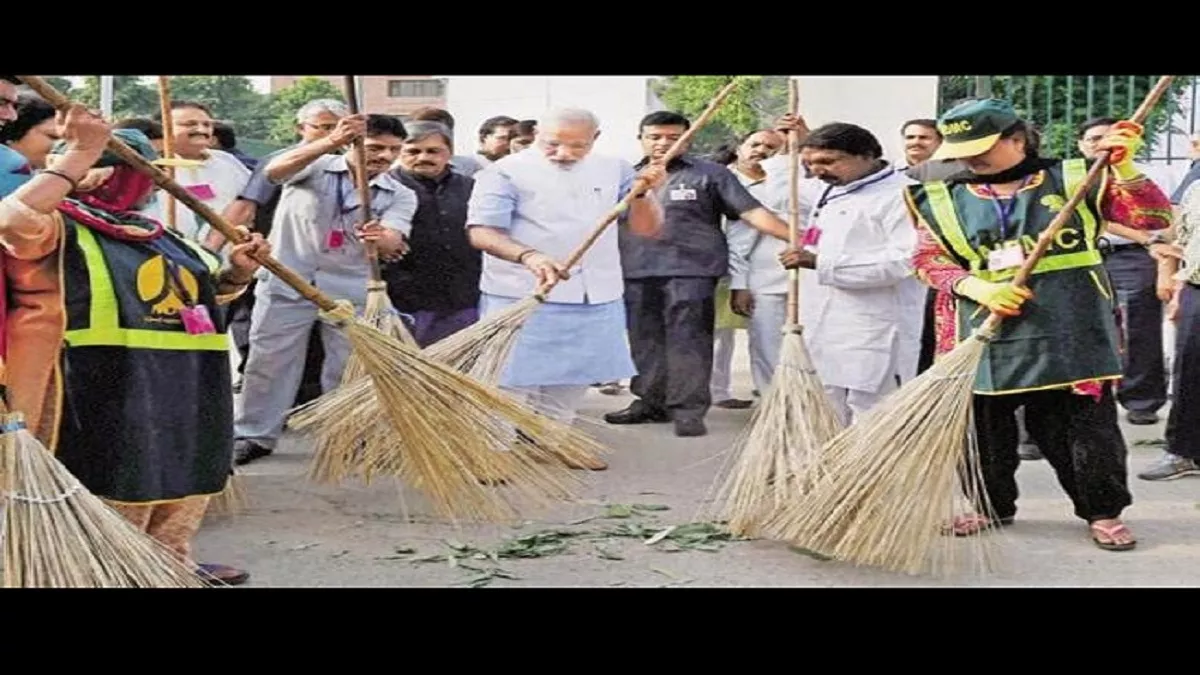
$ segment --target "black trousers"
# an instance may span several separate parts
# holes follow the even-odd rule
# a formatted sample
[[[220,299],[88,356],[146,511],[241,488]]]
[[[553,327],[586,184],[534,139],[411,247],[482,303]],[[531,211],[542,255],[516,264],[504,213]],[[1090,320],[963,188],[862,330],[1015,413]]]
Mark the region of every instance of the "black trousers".
[[[240,361],[237,368],[238,375],[242,375],[248,360],[250,345],[249,337],[251,318],[255,302],[255,288],[257,281],[252,281],[241,296],[230,304],[230,330],[240,357]],[[299,406],[322,395],[321,374],[324,357],[323,345],[320,336],[320,325],[314,327],[310,334],[303,378],[294,404]]]
[[[1122,313],[1123,331],[1125,344],[1123,376],[1117,396],[1119,402],[1126,410],[1156,412],[1167,403],[1167,382],[1164,359],[1163,338],[1163,303],[1157,296],[1157,262],[1143,247],[1136,245],[1115,250],[1106,256],[1105,265],[1117,293]]]
[[[921,337],[920,349],[917,373],[922,373],[932,366],[936,352],[936,331],[935,322],[937,289],[928,289],[924,312],[924,319]]]
[[[1167,422],[1165,434],[1168,450],[1175,455],[1200,461],[1200,286],[1184,284],[1181,294],[1179,318],[1176,327],[1176,342],[1173,363],[1173,400]]]
[[[1063,390],[995,396],[975,395],[973,403],[984,489],[997,518],[1010,518],[1016,515],[1018,492],[1016,474],[1021,462],[1018,452],[1018,429],[1015,410],[1025,406],[1025,422],[1073,505],[1076,516],[1089,522],[1117,517],[1133,502],[1127,483],[1127,448],[1119,425],[1112,385],[1106,385],[1100,401]]]
[[[718,279],[713,277],[656,277],[625,280],[625,298],[632,356],[638,373],[631,381],[630,391],[653,410],[668,412],[675,419],[704,417],[712,404],[710,386],[713,363],[715,315],[715,293]]]

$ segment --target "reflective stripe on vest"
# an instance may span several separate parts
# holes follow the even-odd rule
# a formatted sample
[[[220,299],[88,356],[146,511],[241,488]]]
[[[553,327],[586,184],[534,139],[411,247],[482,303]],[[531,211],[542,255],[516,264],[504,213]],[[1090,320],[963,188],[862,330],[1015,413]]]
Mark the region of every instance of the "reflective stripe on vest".
[[[190,351],[228,351],[230,338],[224,333],[192,335],[182,330],[162,331],[124,328],[120,326],[117,297],[104,255],[99,243],[90,229],[84,226],[76,226],[77,241],[87,267],[90,289],[89,327],[66,331],[65,338],[71,347],[94,346],[115,346],[131,348]],[[213,273],[219,269],[220,261],[193,243],[181,238],[192,250],[197,252]]]
[[[968,262],[972,274],[986,281],[998,282],[1013,278],[1019,268],[1012,268],[996,271],[982,269],[983,259],[969,244],[956,212],[946,182],[926,184],[929,205],[941,226],[941,233],[954,252]],[[1097,231],[1097,220],[1085,203],[1086,198],[1079,201],[1076,210],[1083,222],[1085,244],[1088,250],[1068,254],[1044,255],[1034,267],[1032,274],[1036,274],[1101,265],[1104,259],[1095,246]],[[1068,200],[1083,183],[1087,173],[1085,161],[1076,159],[1063,162],[1063,176],[1066,195]]]

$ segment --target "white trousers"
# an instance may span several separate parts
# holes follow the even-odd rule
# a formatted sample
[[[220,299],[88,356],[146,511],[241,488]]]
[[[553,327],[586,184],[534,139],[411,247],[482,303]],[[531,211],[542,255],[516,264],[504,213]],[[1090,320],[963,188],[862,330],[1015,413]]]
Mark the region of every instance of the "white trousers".
[[[890,379],[884,388],[878,393],[874,393],[838,387],[825,386],[825,391],[844,426],[848,426],[856,421],[872,408],[881,400],[897,388],[894,380]]]
[[[350,354],[350,342],[339,329],[320,321],[317,307],[309,301],[268,293],[271,284],[261,284],[257,287],[249,337],[250,350],[243,377],[243,389],[235,404],[234,437],[253,441],[267,448],[274,448],[282,434],[288,412],[293,406],[303,375],[310,333],[314,325],[319,323],[324,355],[321,379],[323,391],[327,392],[339,386],[345,364]],[[361,314],[363,307],[360,303],[355,309]]]
[[[554,385],[550,386],[515,387],[506,389],[525,404],[554,419],[565,424],[571,424],[575,419],[589,388],[587,385]]]
[[[718,402],[734,398],[732,392],[732,379],[731,375],[733,354],[735,345],[735,329],[717,329],[714,333],[714,354],[710,390],[713,402]]]
[[[765,392],[771,381],[778,364],[783,337],[782,330],[786,320],[787,294],[754,294],[755,303],[748,332],[752,375],[755,387],[761,394]]]

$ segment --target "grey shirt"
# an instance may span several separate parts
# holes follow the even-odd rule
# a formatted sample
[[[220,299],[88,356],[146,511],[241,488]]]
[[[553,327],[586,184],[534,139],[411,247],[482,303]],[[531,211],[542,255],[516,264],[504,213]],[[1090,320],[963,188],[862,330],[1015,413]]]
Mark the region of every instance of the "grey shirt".
[[[960,160],[951,160],[925,161],[907,169],[906,174],[909,178],[922,182],[931,182],[942,181],[967,169],[967,165]]]
[[[651,238],[634,235],[625,228],[620,229],[619,240],[624,278],[629,279],[656,277],[722,277],[728,273],[728,243],[722,227],[723,219],[738,220],[745,213],[762,206],[732,172],[721,164],[690,155],[683,155],[669,163],[667,182],[656,194],[664,207],[664,231],[657,237]],[[649,160],[643,159],[636,167],[643,168]]]
[[[365,301],[369,269],[365,248],[355,234],[361,207],[345,155],[323,155],[282,183],[283,189],[276,210],[270,240],[276,259],[331,296],[360,304]],[[385,171],[370,180],[372,217],[379,220],[384,227],[409,235],[418,200],[415,192]],[[268,284],[270,293],[299,300],[299,294],[263,269],[258,276],[260,283]],[[338,232],[337,241],[331,239],[332,232]]]

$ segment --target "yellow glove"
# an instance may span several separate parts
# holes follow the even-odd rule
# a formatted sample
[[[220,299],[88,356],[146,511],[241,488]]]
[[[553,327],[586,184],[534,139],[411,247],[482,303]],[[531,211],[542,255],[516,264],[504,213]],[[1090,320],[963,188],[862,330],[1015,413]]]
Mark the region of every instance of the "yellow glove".
[[[1134,165],[1134,157],[1144,144],[1143,134],[1145,130],[1142,126],[1130,121],[1119,121],[1111,126],[1107,134],[1096,146],[1099,151],[1109,151],[1108,162],[1113,168],[1116,174],[1123,180],[1129,180],[1137,177],[1139,173]]]
[[[1019,307],[1027,300],[1033,297],[1033,293],[1026,288],[1016,286],[1010,283],[997,283],[984,281],[976,277],[970,276],[963,279],[956,284],[954,289],[957,294],[975,301],[989,310],[1006,317],[1016,316],[1020,314]]]

